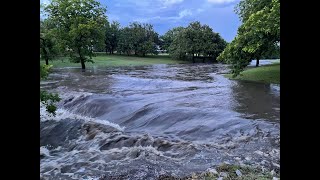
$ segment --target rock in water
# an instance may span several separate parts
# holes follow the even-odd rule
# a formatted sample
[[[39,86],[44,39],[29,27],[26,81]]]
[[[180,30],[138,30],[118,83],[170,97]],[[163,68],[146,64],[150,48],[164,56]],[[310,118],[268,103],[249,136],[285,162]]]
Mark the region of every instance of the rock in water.
[[[279,168],[280,168],[280,165],[276,163],[272,162],[273,165]]]
[[[242,174],[238,169],[234,172],[236,172],[237,176],[240,176],[238,177],[242,176]]]
[[[271,173],[272,176],[273,174],[274,176],[275,172],[273,169],[270,173]]]
[[[225,177],[227,177],[229,175],[225,172],[220,172],[220,176]]]
[[[261,156],[263,156],[264,153],[262,151],[258,150],[253,153],[255,153]]]
[[[217,169],[209,168],[208,167],[207,171],[213,174],[217,174],[219,173],[215,170]]]

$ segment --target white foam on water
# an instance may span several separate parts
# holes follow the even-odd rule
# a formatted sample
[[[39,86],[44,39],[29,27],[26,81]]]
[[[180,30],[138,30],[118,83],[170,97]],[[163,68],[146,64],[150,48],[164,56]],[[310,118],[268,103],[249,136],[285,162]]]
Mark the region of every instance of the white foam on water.
[[[87,178],[83,178],[83,180],[99,180],[101,178],[97,177],[92,177],[88,176]]]
[[[40,166],[40,173],[45,174],[49,174],[53,171],[60,170],[60,166],[61,167],[59,163],[58,164],[56,160],[54,161],[49,161],[49,160],[45,162],[42,163],[45,163],[45,166]],[[44,173],[41,173],[46,169],[51,169],[49,170]]]
[[[49,151],[46,147],[42,146],[40,148],[40,155],[49,156],[50,156],[50,155]]]
[[[59,121],[65,119],[74,119],[83,120],[86,122],[93,122],[113,127],[120,131],[124,131],[125,127],[120,127],[118,124],[112,123],[106,120],[98,119],[81,115],[75,114],[67,110],[60,108],[59,107],[56,111],[56,115],[54,116],[47,112],[45,107],[43,103],[40,102],[40,121],[44,122],[47,121],[53,120],[55,121]]]
[[[57,88],[58,92],[60,98],[65,99],[67,99],[73,97],[73,99],[76,99],[80,97],[85,97],[93,95],[93,93],[85,92],[70,91],[67,87],[63,86],[61,86]]]
[[[80,169],[76,171],[76,173],[85,172],[85,168],[83,167],[80,168]]]

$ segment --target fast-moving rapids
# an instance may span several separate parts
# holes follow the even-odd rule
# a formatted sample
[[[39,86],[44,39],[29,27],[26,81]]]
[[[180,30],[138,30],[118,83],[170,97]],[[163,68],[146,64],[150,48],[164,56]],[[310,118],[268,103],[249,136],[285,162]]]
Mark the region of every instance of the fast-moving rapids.
[[[225,78],[220,74],[227,71],[226,65],[192,64],[190,65],[159,65],[135,67],[101,68],[91,68],[82,73],[81,69],[71,68],[54,69],[47,81],[42,82],[41,87],[57,93],[63,98],[59,103],[56,117],[50,117],[45,113],[45,109],[41,105],[40,138],[40,176],[46,179],[111,179],[115,176],[119,179],[155,179],[163,174],[183,177],[195,172],[204,171],[210,167],[223,163],[243,164],[261,167],[266,169],[279,171],[280,157],[279,153],[280,147],[280,86],[248,82],[232,81]]]

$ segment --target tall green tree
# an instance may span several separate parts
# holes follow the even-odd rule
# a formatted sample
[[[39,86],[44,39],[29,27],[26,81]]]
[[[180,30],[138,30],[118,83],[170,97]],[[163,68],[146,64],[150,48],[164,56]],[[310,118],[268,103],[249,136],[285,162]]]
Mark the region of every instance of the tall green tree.
[[[113,23],[107,25],[106,29],[105,42],[106,53],[108,53],[113,54],[116,49],[118,45],[118,41],[120,34],[120,23],[116,21],[111,22]]]
[[[228,46],[224,51],[218,58],[218,60],[227,62],[231,64],[233,68],[234,76],[238,75],[253,58],[257,60],[256,66],[259,66],[259,59],[274,53],[274,51],[279,50],[280,36],[280,0],[241,0],[237,7],[236,11],[239,15],[241,20],[243,23],[238,29],[237,36]],[[231,50],[237,50],[237,52],[231,52]],[[245,53],[247,58],[243,58]]]
[[[52,29],[54,28],[53,24],[47,19],[40,21],[40,52],[41,58],[45,60],[46,65],[50,64],[49,63],[49,60],[52,60],[58,53],[58,48],[56,45],[56,40],[53,33],[52,34]]]
[[[200,54],[204,54],[202,55],[207,56],[213,57],[214,61],[216,59],[225,48],[227,44],[227,42],[221,37],[219,33],[215,33],[209,26],[205,25],[204,24],[202,31],[201,40],[202,38],[202,44],[200,45],[201,49],[200,50]]]
[[[122,29],[120,29],[120,33],[118,41],[118,46],[117,50],[118,50],[120,54],[123,53],[129,56],[132,52],[134,48],[133,45],[134,45],[133,32],[129,27],[125,27]]]
[[[199,21],[195,21],[197,22],[191,22],[188,26],[183,33],[184,33],[185,42],[187,45],[185,46],[186,50],[186,53],[190,54],[192,57],[193,62],[195,62],[194,59],[195,54],[200,54],[202,49],[203,44],[202,39],[201,37],[202,33],[201,25]]]
[[[233,75],[233,77],[237,76],[241,71],[243,71],[246,66],[250,64],[249,58],[250,59],[254,58],[253,57],[253,55],[242,50],[242,48],[246,43],[245,38],[242,37],[244,36],[236,36],[234,40],[230,43],[227,46],[224,50],[218,57],[218,61],[223,61],[228,64],[231,64],[231,72]]]
[[[209,56],[215,59],[222,52],[226,45],[225,40],[217,33],[213,32],[212,28],[207,25],[202,25],[197,21],[195,22],[191,22],[187,27],[182,29],[180,28],[175,32],[168,31],[168,36],[173,35],[173,40],[169,47],[170,53],[173,58],[184,59],[188,56],[192,56],[192,61],[195,62],[195,56]]]
[[[239,28],[239,34],[246,37],[248,41],[243,49],[245,51],[252,54],[257,61],[256,66],[259,66],[259,59],[264,56],[268,56],[270,54],[275,50],[277,45],[280,40],[280,4],[279,0],[265,0],[261,1],[253,0],[248,0],[246,1],[241,1],[238,7],[240,9],[241,6],[246,7],[242,11],[238,11],[244,22]]]
[[[177,36],[177,35],[180,31],[184,29],[183,27],[179,26],[180,27],[176,27],[167,31],[164,35],[160,37],[163,42],[161,48],[162,49],[168,51],[166,52],[170,52],[169,48],[173,41],[175,36]]]
[[[185,32],[185,28],[181,29],[180,29],[178,33],[177,33],[173,36],[173,40],[169,47],[169,52],[170,56],[174,59],[185,60],[187,56],[187,45],[184,30]]]
[[[145,56],[149,53],[151,54],[155,54],[157,53],[156,48],[156,46],[159,42],[158,34],[154,31],[153,26],[150,24],[142,24],[137,22],[133,22],[129,26],[122,29],[121,29],[118,43],[119,47],[119,51],[128,55],[132,53],[136,54],[134,55]]]
[[[44,9],[48,14],[48,19],[53,22],[55,26],[54,31],[55,36],[57,39],[57,41],[63,49],[67,50],[70,56],[70,60],[73,62],[80,63],[83,70],[85,69],[85,62],[93,62],[92,58],[93,54],[93,44],[104,43],[103,41],[105,34],[105,27],[107,23],[107,18],[105,14],[106,8],[102,7],[98,1],[92,0],[52,0],[50,4]]]
[[[129,27],[133,34],[133,46],[135,54],[136,55],[144,56],[148,53],[155,54],[156,52],[156,44],[158,40],[158,35],[154,30],[152,25],[147,23],[143,24],[136,22],[134,22],[129,25]]]

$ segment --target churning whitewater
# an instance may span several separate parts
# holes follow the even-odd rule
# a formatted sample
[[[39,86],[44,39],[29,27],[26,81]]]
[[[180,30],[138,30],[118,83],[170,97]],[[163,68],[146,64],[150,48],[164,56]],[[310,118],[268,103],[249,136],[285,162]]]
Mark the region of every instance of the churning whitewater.
[[[224,65],[193,64],[189,65],[158,65],[134,67],[93,68],[83,72],[77,68],[68,68],[54,69],[47,80],[41,83],[42,88],[58,93],[62,99],[58,105],[57,115],[54,117],[47,114],[44,107],[40,104],[40,176],[45,179],[156,179],[161,175],[168,175],[183,177],[195,172],[205,171],[209,168],[224,163],[256,166],[269,171],[273,170],[279,171],[280,165],[280,89],[279,85],[234,81],[225,78],[220,74],[227,72],[228,68]]]

